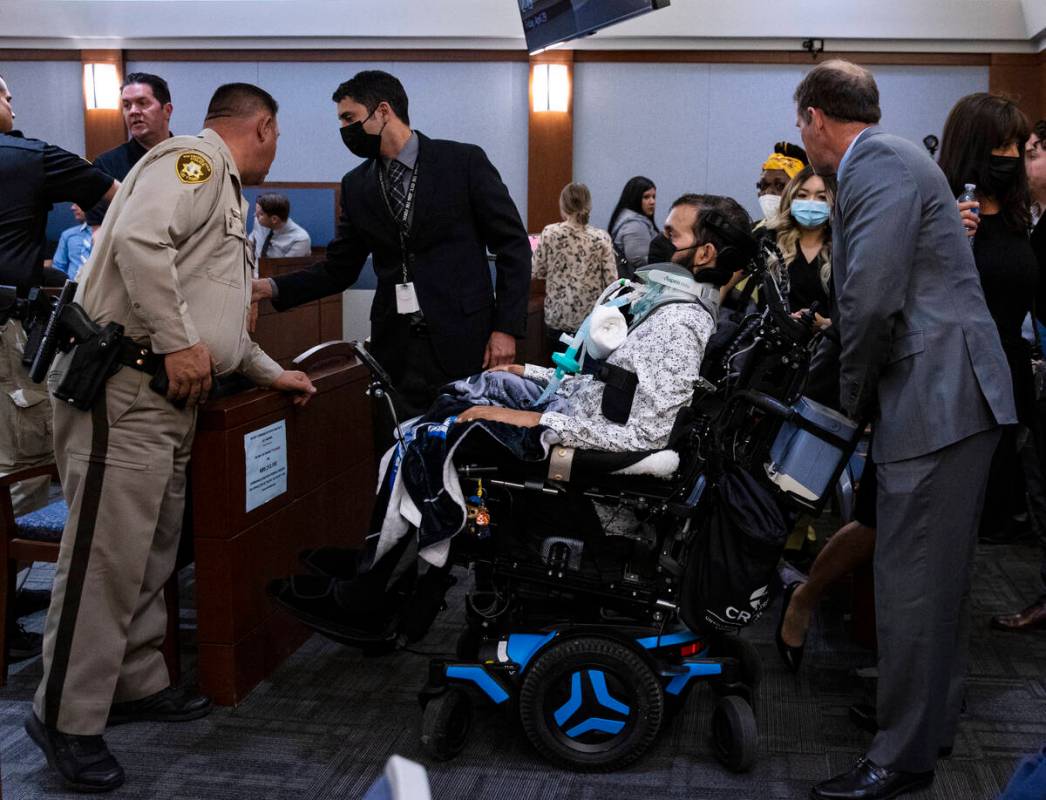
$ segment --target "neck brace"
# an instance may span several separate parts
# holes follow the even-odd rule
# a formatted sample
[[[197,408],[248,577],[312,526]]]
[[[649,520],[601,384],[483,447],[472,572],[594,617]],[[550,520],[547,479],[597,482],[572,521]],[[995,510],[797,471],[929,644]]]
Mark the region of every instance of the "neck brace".
[[[627,335],[662,305],[677,303],[699,303],[712,317],[714,322],[718,321],[719,289],[713,285],[696,282],[688,269],[677,264],[665,263],[648,266],[636,271],[635,281],[621,279],[610,285],[598,299],[593,309],[574,335],[562,334],[561,341],[569,346],[565,352],[553,354],[552,359],[556,366],[553,377],[535,405],[542,405],[557,391],[565,376],[579,372],[587,353],[602,360],[610,356],[624,341]],[[631,306],[632,323],[628,325],[620,309],[625,306]]]
[[[689,270],[677,264],[656,264],[636,271],[636,279],[642,282],[642,294],[637,300],[633,301],[631,310],[633,319],[630,329],[639,325],[659,307],[668,303],[697,302],[708,311],[714,321],[718,322],[719,296],[718,288],[710,284],[697,282]]]

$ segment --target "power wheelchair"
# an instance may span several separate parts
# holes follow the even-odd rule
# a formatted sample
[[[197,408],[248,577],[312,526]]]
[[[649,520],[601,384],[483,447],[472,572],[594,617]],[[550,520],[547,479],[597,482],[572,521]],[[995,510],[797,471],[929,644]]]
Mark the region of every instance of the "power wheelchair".
[[[783,429],[809,432],[835,453],[826,486],[834,486],[857,440],[850,430],[832,430],[812,424],[797,413],[816,336],[807,320],[791,318],[767,263],[771,253],[764,251],[749,266],[750,280],[759,282],[764,309],[722,329],[710,348],[691,404],[680,412],[666,450],[637,453],[578,452],[556,445],[545,463],[523,463],[485,444],[462,444],[454,459],[468,501],[468,522],[452,542],[450,561],[469,570],[474,582],[466,597],[466,626],[457,643],[455,658],[432,659],[419,699],[423,708],[422,744],[432,757],[447,760],[465,748],[477,697],[518,715],[528,739],[548,761],[575,770],[607,771],[624,767],[641,757],[695,684],[706,681],[719,696],[712,716],[712,740],[716,756],[729,770],[745,771],[754,764],[759,738],[751,701],[763,671],[757,651],[736,631],[755,619],[769,600],[767,587],[753,595],[750,608],[733,608],[721,625],[710,625],[684,606],[688,559],[709,507],[708,497],[725,463],[746,470],[769,489],[782,507],[819,512],[830,492],[798,494],[774,482],[772,453],[781,443]],[[357,349],[374,374],[371,394],[388,399],[388,380],[360,344]]]

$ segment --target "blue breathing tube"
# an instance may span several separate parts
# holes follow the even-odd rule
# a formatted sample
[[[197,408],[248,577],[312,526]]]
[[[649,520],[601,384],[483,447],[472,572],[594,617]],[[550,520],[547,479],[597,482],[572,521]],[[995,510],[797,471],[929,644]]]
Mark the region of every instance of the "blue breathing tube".
[[[583,365],[586,352],[592,314],[590,313],[579,327],[577,332],[571,338],[565,333],[560,339],[569,345],[565,352],[552,354],[552,359],[557,368],[542,394],[533,405],[540,406],[546,403],[558,390],[566,376],[578,373]],[[604,291],[595,307],[604,306],[614,308],[621,308],[634,300],[634,293],[629,293],[604,302],[605,297],[622,288],[633,288],[634,284],[626,279],[619,279]]]

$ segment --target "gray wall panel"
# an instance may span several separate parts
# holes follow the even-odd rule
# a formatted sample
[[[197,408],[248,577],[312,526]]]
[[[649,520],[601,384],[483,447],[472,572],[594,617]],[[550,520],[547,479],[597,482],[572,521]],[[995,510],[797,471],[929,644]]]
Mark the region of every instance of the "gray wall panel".
[[[751,65],[581,64],[575,67],[575,179],[589,184],[594,196],[593,223],[604,227],[622,186],[630,175],[645,174],[659,186],[657,221],[662,224],[671,201],[685,190],[733,195],[757,218],[760,214],[754,188],[761,164],[777,141],[784,139],[800,143],[791,96],[806,68],[802,66]],[[962,95],[988,89],[987,67],[934,67],[888,66],[874,69],[880,89],[884,126],[892,132],[918,142],[928,133],[940,135],[947,112]]]
[[[643,175],[654,181],[658,188],[657,224],[663,223],[672,199],[686,191],[700,190],[706,185],[709,125],[708,66],[701,64],[628,64],[582,63],[575,66],[574,179],[588,185],[593,194],[592,224],[605,228],[622,189],[630,176]]]
[[[785,140],[801,144],[798,130],[795,126],[796,115],[792,95],[805,69],[785,66],[712,65],[710,69],[711,89],[708,115],[711,121],[708,156],[710,166],[707,192],[735,197],[756,219],[761,217],[755,188],[761,165],[772,150],[775,142]]]
[[[931,133],[940,137],[948,113],[958,99],[970,93],[989,91],[989,67],[932,67],[882,66],[874,69],[880,92],[884,127],[891,132],[916,142]]]
[[[219,84],[236,80],[256,83],[272,93],[279,103],[281,134],[277,157],[269,176],[270,181],[339,181],[342,175],[360,162],[342,146],[331,96],[337,85],[362,69],[383,68],[400,77],[409,95],[411,122],[426,135],[475,143],[483,147],[501,174],[521,212],[525,216],[527,183],[527,65],[516,63],[353,63],[302,62],[222,63],[144,62],[127,66],[162,75],[171,86],[175,109],[172,125],[177,132],[194,132],[200,129],[209,96]]]
[[[737,196],[753,214],[759,214],[754,191],[759,165],[777,139],[798,140],[790,96],[805,67],[777,65],[639,64],[581,63],[575,67],[575,179],[588,183],[594,195],[593,223],[603,227],[625,181],[634,174],[648,174],[659,186],[658,223],[663,222],[669,202],[684,191],[706,191]],[[358,161],[345,150],[338,136],[330,95],[336,85],[359,69],[380,66],[400,76],[411,98],[411,121],[428,135],[474,142],[485,148],[525,217],[527,194],[527,66],[519,63],[255,63],[131,62],[127,70],[153,71],[169,79],[174,97],[173,129],[180,134],[199,131],[210,94],[221,82],[253,81],[272,91],[282,105],[280,149],[269,179],[276,181],[336,181]],[[916,142],[929,132],[939,135],[948,109],[964,94],[988,89],[988,68],[885,66],[874,69],[881,88],[885,127]],[[84,151],[80,64],[75,62],[11,62],[0,65],[12,84],[19,128],[78,153]]]
[[[245,62],[127,62],[126,73],[147,72],[159,75],[166,80],[171,90],[173,109],[170,127],[174,133],[180,135],[190,135],[198,133],[202,128],[208,102],[215,89],[222,84],[232,82],[258,83],[258,64]]]
[[[16,116],[15,127],[28,137],[40,139],[81,155],[85,151],[83,113],[82,67],[79,61],[61,61],[21,62],[0,62],[0,72],[5,78],[13,97],[13,106]]]

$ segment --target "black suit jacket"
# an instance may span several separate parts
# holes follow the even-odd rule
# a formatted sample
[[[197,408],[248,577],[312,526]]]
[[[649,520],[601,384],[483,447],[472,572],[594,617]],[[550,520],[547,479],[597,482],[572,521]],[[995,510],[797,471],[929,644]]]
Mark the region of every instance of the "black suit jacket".
[[[480,147],[451,141],[432,140],[419,133],[416,196],[408,242],[413,282],[441,365],[450,376],[457,377],[479,372],[488,338],[494,329],[518,337],[524,335],[531,269],[531,250],[521,218],[499,174]],[[341,188],[341,212],[335,238],[328,246],[325,260],[295,273],[276,278],[278,295],[273,304],[279,311],[348,289],[357,281],[369,253],[379,282],[371,312],[373,350],[395,379],[399,377],[405,321],[396,311],[395,285],[401,281],[401,249],[398,229],[382,197],[378,171],[383,168],[379,159],[370,159],[344,176]],[[491,281],[486,248],[496,255],[496,295]]]

